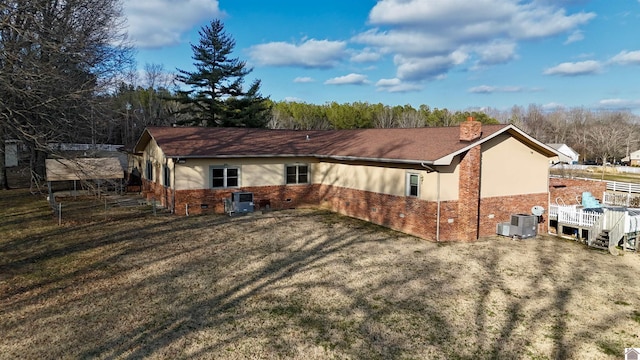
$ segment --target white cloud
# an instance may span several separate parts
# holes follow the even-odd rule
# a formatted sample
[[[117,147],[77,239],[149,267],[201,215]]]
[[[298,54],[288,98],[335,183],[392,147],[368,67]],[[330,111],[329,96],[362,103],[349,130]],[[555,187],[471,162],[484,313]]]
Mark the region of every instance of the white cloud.
[[[542,105],[543,110],[549,110],[547,111],[560,110],[566,108],[566,106],[560,103],[552,102]]]
[[[481,65],[492,65],[506,63],[516,58],[516,43],[511,41],[495,41],[483,46],[479,47],[475,50],[480,58],[479,63]]]
[[[218,0],[185,0],[181,1],[165,0],[125,0],[123,4],[124,14],[127,18],[129,39],[139,48],[154,48],[175,45],[181,42],[184,34],[191,30],[195,24],[214,18],[220,18],[223,14],[219,8]]]
[[[604,99],[599,101],[598,105],[602,108],[613,109],[621,109],[619,110],[627,109],[640,108],[640,100],[616,99]]]
[[[523,92],[527,90],[523,88],[516,86],[501,86],[503,87],[484,85],[479,86],[468,89],[468,92],[473,93],[485,94],[496,93],[510,93]]]
[[[286,102],[293,102],[300,103],[304,103],[306,102],[302,99],[297,97],[285,97],[283,100]]]
[[[589,60],[590,61],[576,62],[568,62],[562,63],[558,65],[544,70],[543,74],[548,75],[573,76],[586,75],[598,73],[600,72],[602,68],[601,64],[597,61]]]
[[[273,42],[253,46],[249,49],[249,53],[252,59],[257,63],[262,65],[277,66],[294,66],[308,68],[329,68],[334,66],[346,56],[346,42],[342,41],[335,41],[310,39],[300,44],[295,44],[283,42]]]
[[[369,83],[366,75],[352,73],[347,75],[333,78],[328,80],[324,82],[324,84],[331,85],[364,85]]]
[[[593,13],[585,13],[583,12],[571,15],[566,15],[564,9],[556,9],[552,7],[540,7],[532,4],[522,5],[519,12],[511,19],[509,32],[513,37],[521,39],[531,39],[547,37],[575,30],[576,27],[587,23],[597,16]]]
[[[292,81],[295,83],[310,83],[314,82],[314,79],[310,77],[297,77]]]
[[[568,36],[567,40],[563,43],[566,44],[564,45],[580,41],[584,39],[584,35],[581,31],[577,30],[576,30]]]
[[[446,74],[450,69],[466,60],[467,54],[460,52],[455,52],[448,56],[416,57],[404,57],[398,54],[394,58],[394,62],[397,67],[397,77],[402,80],[415,81],[430,79],[435,79]]]
[[[623,65],[640,65],[640,50],[638,51],[623,51],[619,53],[612,58],[611,57],[611,62]]]
[[[357,52],[352,55],[350,60],[353,62],[358,63],[362,63],[373,62],[377,61],[381,58],[382,54],[378,52],[373,51],[370,49],[364,49],[363,51]]]
[[[411,55],[418,56],[442,55],[455,50],[456,46],[449,38],[436,34],[429,34],[417,31],[393,30],[382,32],[377,29],[372,29],[354,36],[351,40],[357,43],[363,43],[380,49],[381,52],[388,53],[399,53],[407,56]]]
[[[393,93],[402,93],[409,92],[418,91],[422,90],[422,87],[416,84],[403,82],[403,81],[397,78],[391,79],[381,79],[375,84],[379,91],[383,91]]]
[[[424,80],[444,75],[455,66],[462,64],[469,59],[477,59],[476,67],[507,63],[518,57],[516,51],[519,42],[571,33],[571,40],[576,42],[581,34],[578,28],[592,20],[597,15],[587,12],[569,14],[561,7],[569,2],[504,0],[379,0],[369,13],[369,22],[376,27],[352,37],[351,41],[377,49],[384,53],[393,53],[396,60],[398,77],[403,79]],[[465,54],[464,61],[460,62],[446,61],[455,54]]]
[[[429,1],[415,0],[380,0],[370,12],[369,20],[375,25],[396,25],[421,27],[428,24],[445,24],[450,25],[452,19],[458,20],[457,24],[474,23],[480,20],[500,18],[507,18],[517,10],[517,2],[509,0],[477,0],[473,1],[463,0],[433,0]]]

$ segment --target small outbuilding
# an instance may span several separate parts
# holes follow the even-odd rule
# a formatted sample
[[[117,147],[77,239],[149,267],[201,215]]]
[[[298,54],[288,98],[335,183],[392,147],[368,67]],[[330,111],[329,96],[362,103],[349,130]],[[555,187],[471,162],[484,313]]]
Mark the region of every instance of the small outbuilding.
[[[552,144],[546,144],[550,147],[554,149],[558,152],[558,162],[562,163],[573,164],[577,164],[579,161],[579,157],[580,157],[579,153],[574,150],[566,144],[550,143]]]
[[[50,197],[52,194],[52,182],[73,182],[73,189],[76,190],[76,181],[92,181],[115,180],[120,184],[124,176],[124,169],[118,158],[112,157],[104,158],[87,158],[65,159],[45,159],[46,173],[46,179],[49,185]]]

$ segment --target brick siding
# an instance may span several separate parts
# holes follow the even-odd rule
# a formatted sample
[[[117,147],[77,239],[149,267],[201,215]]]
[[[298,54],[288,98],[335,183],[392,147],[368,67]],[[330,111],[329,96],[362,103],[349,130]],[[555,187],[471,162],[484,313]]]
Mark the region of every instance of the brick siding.
[[[173,200],[173,190],[155,182],[152,182],[146,179],[142,179],[142,183],[141,190],[142,195],[147,201],[151,201],[155,200],[158,206],[170,209],[172,208]]]
[[[462,241],[471,241],[478,238],[479,232],[478,224],[480,193],[480,175],[481,149],[480,144],[469,150],[466,154],[462,155],[460,165],[458,213],[459,220],[457,224],[458,230],[458,239]]]
[[[548,193],[541,193],[539,194],[532,194],[512,196],[496,197],[482,198],[480,202],[480,208],[479,221],[480,225],[479,232],[479,237],[486,237],[496,234],[496,224],[504,222],[509,222],[512,214],[531,214],[531,208],[534,206],[542,206],[548,211]],[[538,233],[546,233],[548,230],[547,214],[542,217],[543,222],[538,225]]]
[[[319,202],[318,193],[318,185],[294,185],[292,186],[273,186],[245,187],[230,189],[212,189],[180,190],[176,191],[176,205],[175,212],[179,215],[185,215],[188,210],[189,215],[212,213],[224,213],[224,200],[230,198],[232,192],[252,192],[254,196],[254,204],[264,206],[268,203],[270,208],[275,210],[293,208],[305,206],[317,206]]]
[[[236,189],[213,189],[181,190],[175,191],[175,213],[179,215],[191,215],[224,212],[224,200],[229,198],[231,193],[236,191],[253,192],[256,206],[268,204],[270,208],[275,210],[309,206],[327,209],[348,216],[360,219],[429,240],[452,241],[472,241],[480,237],[487,237],[495,234],[497,223],[510,221],[510,215],[520,213],[530,214],[532,206],[539,205],[547,207],[549,195],[552,200],[559,196],[567,201],[581,195],[584,190],[600,197],[606,186],[603,182],[569,179],[558,179],[554,178],[550,180],[550,195],[546,193],[499,197],[479,198],[480,160],[480,147],[475,147],[463,156],[460,167],[460,201],[441,201],[440,206],[440,220],[438,233],[438,203],[433,201],[426,201],[411,197],[389,195],[328,185],[311,184],[307,185],[244,187]],[[172,190],[160,185],[143,179],[142,194],[148,200],[155,199],[160,206],[172,208],[173,194]],[[539,233],[547,232],[547,220],[539,225]]]
[[[589,192],[596,198],[601,201],[603,195],[606,190],[606,183],[601,181],[592,180],[561,178],[550,178],[550,202],[555,205],[556,203],[570,205],[580,204],[583,192]]]
[[[461,123],[459,129],[460,133],[459,138],[462,141],[472,141],[480,137],[482,133],[482,126],[481,122],[477,121],[466,121]]]

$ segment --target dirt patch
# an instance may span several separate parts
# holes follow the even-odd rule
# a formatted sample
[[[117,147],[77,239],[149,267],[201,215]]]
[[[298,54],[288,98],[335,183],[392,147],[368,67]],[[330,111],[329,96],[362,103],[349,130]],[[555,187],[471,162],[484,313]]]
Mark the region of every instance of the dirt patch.
[[[211,358],[234,359],[259,358],[338,359],[513,358],[566,358],[617,359],[623,357],[625,347],[640,347],[640,299],[639,255],[630,253],[615,258],[605,252],[591,250],[576,242],[549,237],[516,241],[498,237],[473,243],[445,244],[431,243],[364,222],[322,211],[290,210],[238,217],[212,216],[187,217],[155,216],[147,210],[131,208],[113,209],[107,220],[97,216],[84,222],[58,226],[44,200],[24,192],[0,192],[0,334],[0,358]]]

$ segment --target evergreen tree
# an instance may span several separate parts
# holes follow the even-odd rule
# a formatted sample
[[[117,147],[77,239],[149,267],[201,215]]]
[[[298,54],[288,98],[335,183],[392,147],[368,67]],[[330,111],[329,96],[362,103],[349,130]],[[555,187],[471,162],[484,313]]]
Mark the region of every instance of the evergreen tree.
[[[193,72],[177,69],[179,73],[176,79],[192,89],[178,92],[175,100],[183,104],[180,112],[186,116],[186,120],[181,121],[181,124],[207,126],[264,127],[268,120],[268,102],[259,94],[260,81],[256,80],[247,92],[243,90],[244,77],[253,70],[245,67],[247,63],[231,56],[235,46],[235,40],[225,32],[223,23],[216,19],[199,31],[200,39],[197,45],[191,45],[195,69]]]

